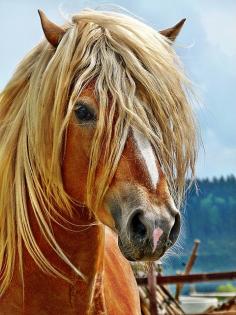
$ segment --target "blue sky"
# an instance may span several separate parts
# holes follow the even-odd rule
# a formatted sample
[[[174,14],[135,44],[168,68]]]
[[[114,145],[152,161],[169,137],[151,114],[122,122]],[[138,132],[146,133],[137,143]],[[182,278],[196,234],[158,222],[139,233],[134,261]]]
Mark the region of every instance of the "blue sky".
[[[184,17],[188,19],[177,42],[177,50],[184,64],[187,73],[194,83],[201,100],[201,105],[196,110],[205,150],[201,150],[198,162],[197,171],[198,177],[207,177],[236,174],[236,0],[130,0],[113,0],[112,3],[122,6],[144,19],[150,25],[157,29],[161,29],[173,25]],[[29,0],[0,0],[1,47],[0,52],[0,89],[2,89],[11,76],[17,64],[28,51],[42,39],[43,35],[40,25],[37,9],[40,8],[44,10],[50,19],[58,23],[64,23],[60,11],[67,13],[73,13],[85,7],[90,7],[94,8],[105,1],[89,1]]]

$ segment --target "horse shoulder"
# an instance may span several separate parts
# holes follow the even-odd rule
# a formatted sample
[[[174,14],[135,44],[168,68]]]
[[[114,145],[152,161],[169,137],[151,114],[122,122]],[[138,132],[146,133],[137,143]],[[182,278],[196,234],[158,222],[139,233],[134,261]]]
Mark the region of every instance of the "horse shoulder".
[[[105,239],[105,249],[104,272],[104,291],[106,307],[107,311],[109,315],[129,315],[141,315],[140,302],[138,289],[134,275],[130,265],[128,261],[124,257],[121,253],[118,247],[117,242],[117,237],[110,229],[106,228]]]

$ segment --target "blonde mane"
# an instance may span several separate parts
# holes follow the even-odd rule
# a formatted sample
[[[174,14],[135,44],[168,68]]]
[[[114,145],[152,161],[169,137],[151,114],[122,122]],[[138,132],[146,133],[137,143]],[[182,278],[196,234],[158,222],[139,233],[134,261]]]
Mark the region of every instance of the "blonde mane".
[[[73,214],[73,202],[64,190],[61,172],[65,132],[75,103],[82,90],[91,82],[95,82],[94,92],[99,103],[99,117],[92,147],[87,189],[87,205],[90,210],[96,213],[114,174],[125,143],[130,124],[145,134],[151,142],[161,165],[167,177],[172,195],[179,206],[183,196],[186,176],[194,172],[196,153],[196,137],[194,116],[189,105],[189,96],[191,92],[191,85],[186,77],[170,42],[152,28],[133,18],[119,13],[89,10],[85,10],[72,17],[72,22],[65,26],[66,32],[56,50],[45,40],[34,48],[19,65],[14,75],[0,95],[0,277],[0,297],[4,292],[11,281],[16,259],[23,274],[23,262],[22,256],[23,244],[41,269],[57,276],[64,277],[46,258],[36,241],[31,228],[27,207],[31,207],[42,234],[58,255],[81,276],[81,272],[74,267],[57,243],[50,225],[51,220],[63,220],[63,216]],[[97,165],[102,162],[104,167],[102,182],[97,185],[95,176]],[[105,154],[101,157],[100,146],[103,139],[107,139]],[[92,200],[92,191],[96,185],[98,193],[96,200]]]

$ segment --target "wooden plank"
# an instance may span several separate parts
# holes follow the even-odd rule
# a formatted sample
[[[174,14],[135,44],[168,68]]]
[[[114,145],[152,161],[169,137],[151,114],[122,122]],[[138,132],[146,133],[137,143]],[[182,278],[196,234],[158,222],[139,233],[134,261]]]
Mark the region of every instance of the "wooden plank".
[[[157,276],[156,278],[157,284],[168,284],[185,283],[204,282],[213,281],[228,280],[232,280],[236,279],[236,271],[230,271],[232,272],[227,272],[207,273],[202,273],[185,275],[181,275],[161,276]],[[136,278],[138,284],[141,285],[146,285],[147,283],[147,278]]]
[[[148,275],[148,288],[149,292],[150,308],[150,314],[153,315],[158,315],[157,305],[156,294],[156,281],[154,265],[153,262],[150,267],[150,269]]]

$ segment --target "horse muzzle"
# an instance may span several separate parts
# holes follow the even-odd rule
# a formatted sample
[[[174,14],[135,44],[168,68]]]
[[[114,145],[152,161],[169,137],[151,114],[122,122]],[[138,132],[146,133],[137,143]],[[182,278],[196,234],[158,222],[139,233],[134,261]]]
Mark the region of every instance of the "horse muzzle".
[[[154,261],[159,259],[177,240],[180,230],[180,213],[176,208],[170,205],[153,205],[149,202],[143,202],[143,198],[139,201],[136,194],[136,202],[132,197],[132,193],[127,197],[123,198],[110,198],[108,208],[114,220],[116,231],[118,235],[118,243],[121,251],[126,258],[131,261]]]
[[[131,214],[127,222],[126,231],[118,232],[118,242],[121,251],[126,258],[131,261],[151,261],[158,260],[165,252],[168,249],[175,243],[178,237],[180,229],[180,215],[178,212],[173,216],[168,216],[168,218],[159,213],[155,213],[137,209]]]

